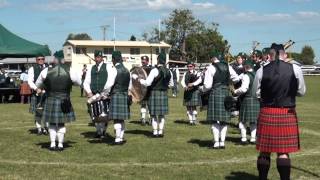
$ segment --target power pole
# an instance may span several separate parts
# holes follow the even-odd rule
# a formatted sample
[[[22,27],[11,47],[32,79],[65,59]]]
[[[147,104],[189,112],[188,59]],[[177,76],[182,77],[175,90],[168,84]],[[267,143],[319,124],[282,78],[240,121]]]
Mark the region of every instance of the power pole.
[[[109,25],[102,25],[101,27],[103,34],[103,38],[104,42],[106,39],[106,35],[107,27],[108,29]]]

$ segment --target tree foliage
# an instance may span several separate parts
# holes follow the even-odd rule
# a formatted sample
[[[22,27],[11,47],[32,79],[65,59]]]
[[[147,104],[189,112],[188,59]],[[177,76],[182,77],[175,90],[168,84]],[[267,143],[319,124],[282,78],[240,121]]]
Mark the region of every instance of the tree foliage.
[[[170,53],[170,59],[179,60],[184,60],[188,59],[199,62],[204,62],[209,61],[208,55],[210,51],[214,48],[224,51],[225,46],[229,43],[223,39],[223,37],[218,31],[218,24],[214,23],[206,24],[198,19],[193,15],[191,10],[187,9],[175,9],[170,13],[169,17],[162,22],[164,29],[160,33],[160,40],[164,41],[172,46]],[[152,28],[150,32],[145,32],[142,36],[144,40],[151,42],[159,42],[159,28]]]
[[[136,41],[136,37],[133,35],[132,34],[129,40],[132,41]]]
[[[314,64],[314,60],[315,56],[313,49],[311,46],[307,46],[307,45],[303,47],[301,53],[301,60],[303,64],[308,65],[312,65]]]
[[[66,41],[69,40],[92,40],[92,38],[86,33],[82,33],[76,34],[70,33],[67,37]]]

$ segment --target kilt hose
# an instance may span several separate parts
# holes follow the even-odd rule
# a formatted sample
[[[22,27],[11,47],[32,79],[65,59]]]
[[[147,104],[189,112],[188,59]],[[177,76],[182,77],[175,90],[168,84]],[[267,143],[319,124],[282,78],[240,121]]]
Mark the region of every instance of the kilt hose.
[[[60,95],[62,96],[57,95],[53,96],[49,95],[46,99],[44,106],[43,114],[42,116],[42,120],[46,122],[55,124],[60,123],[66,123],[70,122],[75,121],[75,114],[73,108],[72,106],[70,112],[66,113],[63,113],[61,107],[61,103],[64,101],[62,100],[68,97],[67,95]]]
[[[224,101],[225,97],[229,95],[229,88],[226,86],[219,86],[219,87],[212,89],[210,93],[209,98],[207,113],[207,120],[210,121],[229,122],[231,119],[230,112],[225,109]]]
[[[109,119],[112,120],[126,120],[130,118],[130,108],[128,104],[128,93],[126,92],[116,92],[113,94],[111,94],[111,97],[109,111]]]
[[[300,149],[299,136],[298,124],[297,119],[295,108],[273,108],[265,107],[261,108],[258,120],[256,149],[261,152],[289,153],[298,151]]]
[[[153,90],[151,90],[150,95],[148,100],[148,104],[149,112],[151,116],[164,115],[168,114],[168,100],[167,91]]]
[[[32,91],[31,93],[31,88],[29,86],[27,82],[23,82],[20,86],[20,95],[31,95]]]
[[[257,98],[251,97],[244,97],[242,101],[241,101],[239,118],[240,120],[243,124],[256,124],[259,115],[260,109],[260,103]]]
[[[194,91],[190,90],[192,91],[186,91],[184,92],[184,96],[183,105],[186,106],[201,106],[201,99],[199,90],[192,90]]]

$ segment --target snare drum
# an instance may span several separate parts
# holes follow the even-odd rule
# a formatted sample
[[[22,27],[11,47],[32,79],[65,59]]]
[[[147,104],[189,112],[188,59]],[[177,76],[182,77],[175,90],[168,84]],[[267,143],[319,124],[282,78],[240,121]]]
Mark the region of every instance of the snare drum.
[[[90,104],[89,103],[90,109],[90,114],[93,122],[96,123],[102,122],[106,122],[108,121],[109,107],[110,100],[106,99],[107,100],[101,100],[94,102]]]

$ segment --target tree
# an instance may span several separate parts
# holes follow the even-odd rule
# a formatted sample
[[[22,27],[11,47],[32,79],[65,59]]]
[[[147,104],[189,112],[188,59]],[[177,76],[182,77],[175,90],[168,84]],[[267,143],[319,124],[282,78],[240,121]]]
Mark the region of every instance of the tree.
[[[314,64],[314,60],[315,56],[313,49],[311,46],[309,46],[307,45],[303,47],[301,53],[301,60],[303,64],[308,65],[312,65]]]
[[[180,51],[183,56],[186,52],[186,40],[187,38],[190,34],[198,32],[202,30],[204,26],[204,23],[194,17],[191,10],[187,9],[175,9],[169,16],[166,20],[164,20],[162,24],[166,25],[165,26],[166,41],[170,44],[172,45],[172,49],[177,52]],[[185,59],[185,57],[182,58]]]
[[[69,40],[92,40],[92,38],[86,33],[82,33],[76,34],[70,33],[67,38],[66,41]]]
[[[130,40],[131,41],[136,41],[136,37],[133,35],[131,35]]]
[[[293,52],[289,52],[288,55],[288,57],[294,59],[292,60],[296,60],[301,61],[301,54],[299,53]]]

